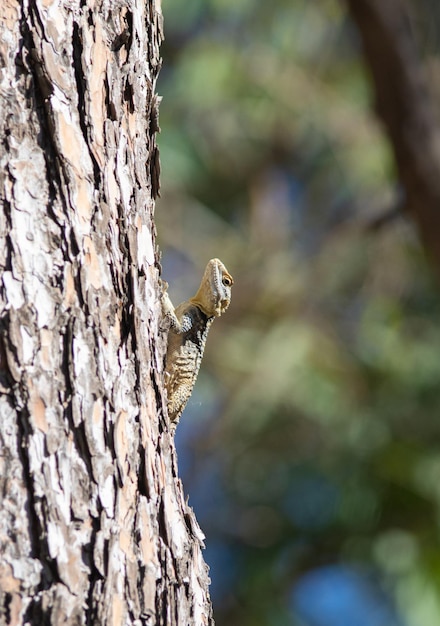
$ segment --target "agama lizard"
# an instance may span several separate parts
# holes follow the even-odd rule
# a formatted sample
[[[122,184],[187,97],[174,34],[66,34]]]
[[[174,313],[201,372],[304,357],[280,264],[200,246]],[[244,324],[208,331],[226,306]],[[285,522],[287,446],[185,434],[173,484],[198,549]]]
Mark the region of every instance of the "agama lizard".
[[[211,259],[207,265],[201,283],[197,292],[193,297],[174,308],[167,293],[167,283],[163,282],[162,307],[165,323],[169,329],[168,336],[168,342],[165,365],[165,382],[167,393],[167,405],[168,413],[171,423],[171,430],[174,431],[190,396],[196,381],[203,355],[208,332],[215,317],[219,317],[229,306],[231,297],[232,277],[219,259]]]

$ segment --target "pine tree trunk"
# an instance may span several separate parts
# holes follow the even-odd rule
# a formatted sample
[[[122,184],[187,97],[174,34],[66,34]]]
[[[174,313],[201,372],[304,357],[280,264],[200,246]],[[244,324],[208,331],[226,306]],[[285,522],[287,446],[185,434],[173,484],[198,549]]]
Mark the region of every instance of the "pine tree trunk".
[[[186,505],[177,472],[174,445],[168,431],[162,383],[164,340],[159,331],[158,264],[154,241],[154,199],[158,192],[157,107],[155,84],[160,65],[159,47],[162,36],[160,0],[95,1],[2,0],[0,11],[0,197],[0,555],[0,624],[195,624],[212,624],[207,572],[201,553],[203,537],[191,512]]]

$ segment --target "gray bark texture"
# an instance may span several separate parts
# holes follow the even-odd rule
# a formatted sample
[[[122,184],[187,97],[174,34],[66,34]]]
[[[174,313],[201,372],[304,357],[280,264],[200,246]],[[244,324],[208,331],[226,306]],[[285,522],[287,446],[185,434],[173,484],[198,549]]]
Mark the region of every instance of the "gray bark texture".
[[[157,113],[156,80],[159,69],[162,20],[160,0],[2,0],[0,8],[0,601],[0,624],[199,625],[212,623],[207,570],[202,556],[203,536],[186,502],[178,475],[174,445],[168,431],[163,385],[164,338],[159,331],[158,259],[154,241],[154,200],[158,192]]]

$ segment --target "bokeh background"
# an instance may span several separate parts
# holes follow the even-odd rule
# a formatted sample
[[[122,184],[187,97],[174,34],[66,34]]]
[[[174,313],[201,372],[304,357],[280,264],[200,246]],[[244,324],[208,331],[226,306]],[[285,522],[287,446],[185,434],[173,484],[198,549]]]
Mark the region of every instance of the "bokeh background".
[[[340,0],[164,0],[165,38],[159,88],[163,99],[160,110],[161,198],[157,204],[156,219],[163,256],[163,272],[176,305],[196,290],[207,259],[220,257],[235,279],[231,308],[212,328],[197,386],[178,428],[176,439],[180,472],[189,500],[207,537],[205,556],[210,566],[215,617],[218,626],[434,626],[440,623],[440,291],[413,224],[400,211],[402,191],[397,180],[390,141],[374,113],[372,91],[356,29]],[[412,28],[434,92],[440,80],[440,4],[427,0],[414,0],[411,6]]]

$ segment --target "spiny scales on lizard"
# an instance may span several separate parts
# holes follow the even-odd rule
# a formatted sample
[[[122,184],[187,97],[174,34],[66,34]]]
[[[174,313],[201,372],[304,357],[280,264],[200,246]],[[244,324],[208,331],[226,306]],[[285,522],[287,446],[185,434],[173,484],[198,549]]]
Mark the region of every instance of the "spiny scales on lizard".
[[[167,283],[163,283],[162,305],[163,315],[169,328],[167,352],[165,366],[165,383],[167,391],[167,404],[168,412],[171,422],[171,429],[174,431],[191,394],[197,377],[204,351],[207,335],[214,318],[219,316],[229,307],[231,296],[232,277],[219,259],[211,259],[207,265],[199,289],[193,297],[174,308],[167,293]]]

